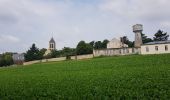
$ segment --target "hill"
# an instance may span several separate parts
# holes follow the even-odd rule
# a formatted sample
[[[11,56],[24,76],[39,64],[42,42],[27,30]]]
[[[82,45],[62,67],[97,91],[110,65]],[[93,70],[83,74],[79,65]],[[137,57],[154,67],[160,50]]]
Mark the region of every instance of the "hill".
[[[145,56],[139,55],[124,56],[118,57],[112,57],[96,58],[87,60],[75,61],[68,61],[47,63],[43,63],[26,66],[22,66],[6,68],[0,68],[0,99],[12,99],[17,100],[22,99],[26,100],[43,99],[70,99],[74,100],[79,99],[89,100],[94,99],[96,100],[119,99],[169,99],[170,97],[170,54],[165,54],[163,55],[149,55]]]

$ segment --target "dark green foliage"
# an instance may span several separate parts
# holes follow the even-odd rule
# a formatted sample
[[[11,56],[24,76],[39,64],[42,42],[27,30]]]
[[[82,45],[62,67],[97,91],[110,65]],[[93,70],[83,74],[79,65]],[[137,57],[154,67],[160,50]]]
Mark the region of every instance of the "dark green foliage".
[[[13,65],[14,63],[12,57],[12,53],[5,53],[1,55],[0,56],[0,67]]]
[[[0,68],[0,99],[3,100],[59,100],[57,99],[64,100],[169,100],[170,96],[170,64],[169,60],[170,58],[170,54],[165,54],[163,55],[149,55],[145,56],[137,55],[129,56],[113,57],[95,58],[90,60],[72,61],[55,62],[49,63],[44,63],[27,66],[22,67],[6,68]]]
[[[76,55],[76,49],[67,47],[65,47],[60,51],[62,57],[63,56],[72,56]]]
[[[125,36],[121,37],[121,42],[128,45],[128,47],[134,47],[134,42],[130,41],[127,37],[128,36]]]
[[[108,45],[109,40],[105,39],[106,40],[103,40],[102,44],[102,48],[107,48],[107,43]]]
[[[92,41],[89,43],[94,49],[95,42],[96,41]]]
[[[80,41],[77,46],[76,51],[77,55],[90,54],[94,53],[93,52],[93,48],[90,44],[86,43],[84,42],[86,41]]]
[[[153,42],[153,40],[152,39],[147,37],[144,33],[141,34],[142,37],[142,41],[144,44],[149,42]]]
[[[36,44],[33,44],[31,48],[26,52],[25,57],[25,61],[29,61],[38,60],[42,59],[42,55],[38,48],[34,45]]]
[[[163,32],[162,30],[158,30],[158,31],[159,32],[155,33],[154,37],[155,35],[154,40],[155,41],[164,41],[168,40],[169,36],[167,33],[168,32]]]
[[[60,51],[54,50],[52,50],[51,53],[51,58],[55,58],[60,56]]]
[[[44,57],[44,55],[47,50],[48,49],[42,48],[42,50],[41,48],[39,52],[40,52],[41,59],[45,58]]]
[[[94,48],[95,49],[102,49],[102,45],[103,45],[101,41],[97,41],[96,43],[95,41]]]

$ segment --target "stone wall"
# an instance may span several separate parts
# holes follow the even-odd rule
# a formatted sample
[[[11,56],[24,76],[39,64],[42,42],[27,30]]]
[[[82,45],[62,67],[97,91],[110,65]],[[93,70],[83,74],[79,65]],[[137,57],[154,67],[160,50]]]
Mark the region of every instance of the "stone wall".
[[[51,62],[62,61],[66,60],[66,57],[61,57],[57,58],[47,59],[32,61],[28,62],[26,62],[22,65],[29,65],[43,62]],[[81,55],[75,56],[71,56],[71,60],[77,60],[84,59],[88,59],[93,58],[93,54],[90,54],[86,55]]]
[[[72,56],[71,57],[72,60],[77,60],[75,59],[79,60],[84,59],[88,59],[93,58],[93,54],[87,54],[89,55],[84,55]]]
[[[94,57],[103,56],[109,56],[122,55],[138,54],[142,53],[140,52],[140,48],[119,48],[117,49],[107,49],[93,50],[93,53]]]

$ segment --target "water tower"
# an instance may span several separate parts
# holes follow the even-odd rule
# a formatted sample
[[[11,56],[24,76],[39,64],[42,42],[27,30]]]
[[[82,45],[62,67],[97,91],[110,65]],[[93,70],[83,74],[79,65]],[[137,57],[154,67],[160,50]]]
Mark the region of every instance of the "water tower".
[[[135,34],[135,45],[133,45],[137,48],[140,48],[143,43],[142,40],[142,36],[141,36],[143,29],[143,25],[139,24],[137,24],[133,26],[133,31]]]

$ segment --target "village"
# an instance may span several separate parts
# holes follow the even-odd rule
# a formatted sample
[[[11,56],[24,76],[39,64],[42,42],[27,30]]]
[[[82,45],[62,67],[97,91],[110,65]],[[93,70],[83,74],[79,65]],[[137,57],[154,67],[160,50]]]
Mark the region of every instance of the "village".
[[[119,39],[115,38],[114,38],[106,44],[106,48],[102,49],[93,49],[93,53],[81,54],[79,55],[75,53],[75,54],[73,53],[72,55],[68,55],[70,57],[68,58],[67,55],[61,57],[55,57],[51,59],[50,58],[46,58],[41,60],[29,61],[25,62],[25,55],[23,54],[13,54],[12,59],[13,57],[13,61],[17,64],[22,64],[26,65],[43,62],[58,61],[63,61],[69,59],[74,60],[82,59],[86,59],[95,57],[104,56],[110,56],[125,55],[142,54],[140,55],[157,54],[163,54],[170,53],[170,40],[160,41],[156,41],[145,43],[143,43],[142,38],[143,25],[139,24],[137,24],[132,27],[135,36],[134,47],[130,47],[124,42],[127,41],[122,38]],[[43,56],[47,56],[51,54],[52,52],[52,51],[56,50],[56,43],[53,36],[49,42],[49,48],[44,52]]]

